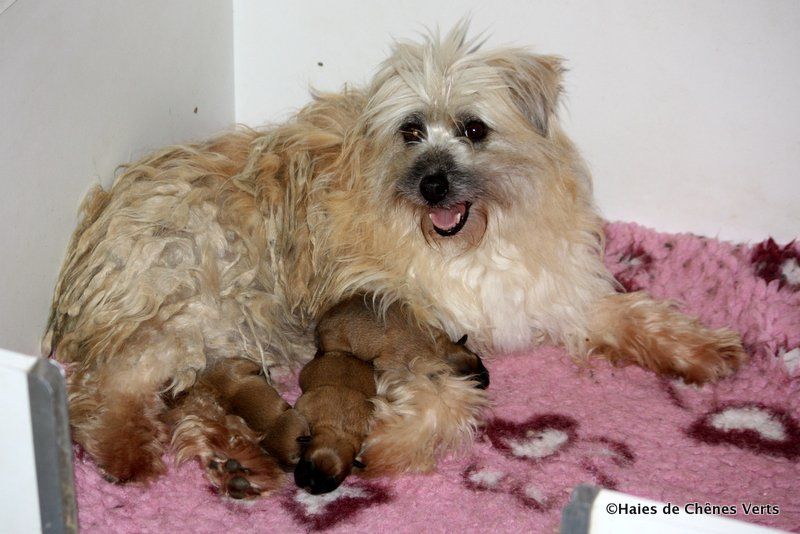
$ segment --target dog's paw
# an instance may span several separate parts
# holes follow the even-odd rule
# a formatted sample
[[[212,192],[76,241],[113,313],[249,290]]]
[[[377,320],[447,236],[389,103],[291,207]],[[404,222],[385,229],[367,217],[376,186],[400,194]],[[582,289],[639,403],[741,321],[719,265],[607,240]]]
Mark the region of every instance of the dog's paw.
[[[664,375],[682,377],[687,383],[702,383],[722,378],[736,371],[747,359],[739,334],[727,329],[710,329],[703,326],[696,318],[683,314],[671,302],[655,301],[643,292],[609,295],[599,302],[593,318],[594,322],[588,341],[590,354],[601,354],[613,362],[622,364],[635,363]]]
[[[273,461],[265,456],[255,456],[242,461],[232,458],[214,457],[207,463],[206,470],[209,479],[219,492],[235,499],[250,499],[258,497],[275,489],[280,479],[280,475]]]
[[[692,332],[676,339],[678,343],[682,342],[689,350],[684,357],[674,359],[674,372],[688,383],[703,383],[723,378],[733,373],[748,360],[748,356],[743,348],[738,334],[726,329],[711,330],[707,329],[701,329],[696,332]]]
[[[124,454],[109,459],[97,458],[99,470],[106,481],[117,484],[130,483],[148,483],[165,473],[166,469],[159,453],[142,448],[128,451]]]
[[[466,335],[454,343],[449,343],[444,356],[445,361],[449,364],[456,376],[468,377],[472,379],[476,382],[476,386],[481,389],[487,389],[490,383],[489,373],[487,369],[484,365],[479,355],[469,350],[466,346],[467,337]]]
[[[468,449],[485,418],[490,404],[487,394],[484,390],[474,387],[474,383],[455,376],[444,360],[419,358],[405,365],[382,368],[378,383],[378,397],[371,399],[375,407],[369,434],[364,446],[362,458],[367,467],[366,474],[374,476],[410,472],[428,472],[435,467],[437,459],[448,453],[458,453]]]
[[[225,460],[218,458],[210,461],[207,467],[209,477],[216,487],[222,492],[235,499],[240,499],[259,496],[260,492],[247,480],[247,475],[250,474],[250,470],[241,465],[238,461],[232,458]]]

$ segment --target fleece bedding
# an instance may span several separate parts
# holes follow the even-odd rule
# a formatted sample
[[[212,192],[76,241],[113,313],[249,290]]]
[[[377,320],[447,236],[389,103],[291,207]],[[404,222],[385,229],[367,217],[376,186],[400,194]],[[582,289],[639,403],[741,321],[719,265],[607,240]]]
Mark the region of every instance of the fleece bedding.
[[[754,245],[738,245],[702,237],[659,233],[630,223],[607,224],[607,265],[627,291],[645,289],[658,299],[673,299],[683,311],[697,316],[709,327],[731,326],[741,334],[750,360],[737,374],[718,383],[695,387],[631,366],[617,368],[600,359],[578,366],[558,347],[544,347],[522,353],[492,355],[485,359],[491,374],[492,414],[472,449],[442,460],[435,473],[372,479],[351,478],[333,493],[312,497],[289,483],[276,494],[249,503],[222,498],[213,491],[196,461],[176,467],[168,457],[169,473],[148,487],[112,485],[101,478],[90,458],[76,446],[74,463],[80,527],[83,532],[331,532],[552,532],[558,529],[562,509],[576,484],[590,484],[683,506],[696,503],[736,509],[727,517],[800,533],[800,243],[778,244],[771,240]],[[745,504],[763,505],[755,515]]]

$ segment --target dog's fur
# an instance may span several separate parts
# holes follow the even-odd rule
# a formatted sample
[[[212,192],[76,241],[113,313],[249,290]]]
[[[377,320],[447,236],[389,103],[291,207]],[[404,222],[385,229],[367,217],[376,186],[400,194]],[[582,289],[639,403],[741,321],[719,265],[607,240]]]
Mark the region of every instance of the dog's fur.
[[[656,303],[640,292],[620,296],[602,261],[602,222],[593,205],[589,172],[556,119],[562,72],[561,60],[520,49],[479,50],[462,23],[442,39],[433,35],[422,43],[398,43],[367,89],[320,95],[289,122],[259,131],[239,130],[198,145],[168,148],[128,166],[109,191],[94,190],[87,199],[58,282],[43,351],[68,364],[71,418],[74,435],[108,476],[117,480],[145,480],[164,471],[161,456],[169,435],[179,457],[200,456],[219,472],[219,460],[234,459],[250,473],[253,493],[274,488],[275,462],[257,452],[258,434],[229,412],[205,409],[204,377],[221,361],[235,356],[262,366],[307,363],[315,353],[313,330],[322,311],[358,292],[373,295],[380,311],[399,302],[423,329],[456,339],[468,332],[471,348],[481,351],[512,351],[545,342],[562,344],[577,358],[596,353],[624,363],[632,362],[695,382],[716,379],[734,370],[745,358],[738,336],[727,330],[708,330],[665,303]],[[471,382],[455,375],[445,361],[420,359],[381,370],[371,430],[364,455],[369,470],[430,469],[437,452],[468,442],[479,422],[487,396]],[[420,181],[434,174],[449,179],[448,196],[433,207],[421,194]],[[433,224],[438,209],[467,221],[458,234],[444,238]],[[463,132],[476,119],[486,124],[488,135],[473,142]]]

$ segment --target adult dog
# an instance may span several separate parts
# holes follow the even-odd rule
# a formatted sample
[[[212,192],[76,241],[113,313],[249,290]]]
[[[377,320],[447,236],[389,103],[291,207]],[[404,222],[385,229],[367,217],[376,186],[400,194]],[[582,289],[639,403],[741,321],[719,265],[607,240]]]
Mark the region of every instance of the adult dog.
[[[281,474],[274,457],[258,444],[265,435],[279,441],[309,432],[301,417],[278,398],[258,369],[308,362],[315,353],[314,329],[323,312],[356,294],[370,294],[378,317],[392,305],[401,306],[435,354],[444,335],[452,341],[466,334],[474,351],[512,351],[545,342],[561,344],[576,358],[596,354],[700,383],[732,372],[746,358],[736,333],[711,329],[642,293],[620,294],[602,261],[603,225],[593,205],[589,172],[556,119],[562,72],[561,60],[515,48],[481,51],[462,23],[443,38],[432,36],[419,43],[399,43],[367,88],[319,95],[290,121],[258,131],[239,130],[197,145],[170,147],[128,166],[109,191],[95,190],[89,195],[59,278],[43,350],[67,364],[73,435],[112,480],[146,480],[164,471],[163,448],[169,442],[179,458],[200,457],[214,483],[234,496],[257,495],[275,487]],[[430,469],[437,454],[469,440],[486,404],[486,393],[442,359],[425,357],[376,367],[378,393],[362,461],[372,470]],[[259,426],[242,417],[230,389],[219,385],[220,372],[228,385],[252,380],[271,413]],[[234,359],[256,362],[242,369],[223,364]]]

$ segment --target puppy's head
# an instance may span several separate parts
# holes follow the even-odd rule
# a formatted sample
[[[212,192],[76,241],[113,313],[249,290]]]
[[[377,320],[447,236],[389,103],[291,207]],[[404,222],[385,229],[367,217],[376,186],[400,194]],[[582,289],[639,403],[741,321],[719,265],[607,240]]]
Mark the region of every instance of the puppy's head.
[[[466,24],[462,23],[443,38],[433,35],[421,43],[398,43],[372,83],[365,112],[365,134],[374,147],[377,182],[392,215],[421,230],[429,243],[458,243],[475,247],[504,213],[523,203],[530,206],[537,193],[536,167],[551,165],[556,126],[555,115],[560,90],[561,64],[557,57],[535,55],[521,49],[479,50],[480,43],[466,38]]]
[[[294,475],[296,485],[315,495],[331,492],[337,488],[350,473],[356,460],[356,449],[350,441],[335,433],[323,429],[317,432],[302,452],[301,457],[295,468]]]

